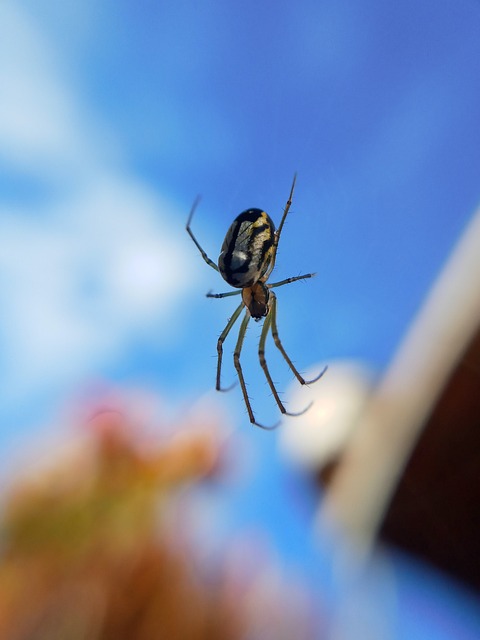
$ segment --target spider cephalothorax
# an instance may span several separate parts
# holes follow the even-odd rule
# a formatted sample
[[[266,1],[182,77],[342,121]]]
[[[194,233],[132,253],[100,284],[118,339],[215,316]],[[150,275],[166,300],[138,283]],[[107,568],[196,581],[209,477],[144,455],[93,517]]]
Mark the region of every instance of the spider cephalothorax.
[[[258,321],[262,318],[268,315],[269,309],[270,290],[262,281],[258,281],[251,286],[242,289],[242,299],[245,306],[248,310],[252,318]]]
[[[313,273],[293,277],[271,284],[266,283],[275,265],[276,255],[280,236],[291,205],[296,179],[295,175],[291,189],[278,230],[267,213],[260,209],[254,208],[246,210],[235,219],[228,230],[223,243],[217,266],[204,251],[191,230],[190,225],[198,200],[194,203],[187,222],[186,229],[207,264],[219,272],[228,284],[241,290],[217,294],[208,293],[207,297],[222,298],[242,293],[242,301],[228,322],[217,343],[218,360],[217,367],[216,389],[221,391],[221,370],[224,341],[245,307],[246,312],[241,324],[234,354],[234,363],[239,379],[250,422],[262,428],[275,428],[262,426],[255,419],[248,396],[240,360],[241,349],[250,317],[258,320],[265,318],[261,334],[258,351],[260,363],[276,402],[282,414],[297,416],[303,414],[309,407],[298,413],[287,412],[279,396],[270,374],[265,357],[265,345],[267,336],[270,330],[276,346],[280,351],[297,379],[303,385],[313,383],[322,376],[326,368],[312,380],[305,380],[296,369],[283,347],[278,335],[276,319],[276,297],[272,288],[313,277]]]

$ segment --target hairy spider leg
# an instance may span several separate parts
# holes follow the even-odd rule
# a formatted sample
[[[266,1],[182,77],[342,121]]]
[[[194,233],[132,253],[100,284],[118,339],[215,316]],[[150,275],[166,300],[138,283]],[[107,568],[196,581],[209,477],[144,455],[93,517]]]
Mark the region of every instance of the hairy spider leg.
[[[206,297],[213,298],[223,298],[241,294],[242,293],[242,289],[238,289],[238,290],[222,293],[212,293],[211,291],[206,294]]]
[[[269,288],[273,288],[281,286],[292,283],[297,281],[306,279],[314,277],[317,273],[308,273],[310,274],[299,275],[301,276],[290,277],[281,281],[274,283],[265,285]]]
[[[279,426],[280,422],[268,427],[261,424],[256,421],[254,415],[247,392],[246,386],[240,361],[240,357],[244,339],[249,321],[251,316],[248,310],[247,310],[241,324],[237,342],[234,353],[234,365],[236,369],[242,391],[250,422],[256,426],[266,430],[271,430],[276,428]],[[267,323],[268,316],[265,321]]]
[[[294,191],[296,183],[297,174],[295,172],[290,192],[284,211],[281,221],[278,228],[276,232],[276,243],[277,245],[285,222],[285,221],[292,203]]]
[[[277,251],[281,233],[287,216],[291,206],[296,182],[296,174],[295,172],[293,179],[292,185],[288,199],[278,228],[274,234],[274,238],[272,256],[270,265],[266,273],[263,277],[263,282],[266,282],[274,268],[275,264]]]
[[[237,320],[244,306],[243,300],[242,301],[229,320],[225,328],[218,339],[217,344],[217,365],[216,386],[216,390],[225,392],[231,390],[236,384],[236,382],[226,388],[221,388],[221,374],[223,351],[223,344],[233,326]]]
[[[296,413],[288,412],[285,408],[281,400],[271,377],[265,357],[265,349],[266,339],[272,326],[272,314],[270,312],[265,319],[263,326],[259,343],[258,354],[260,363],[275,400],[282,414],[290,416],[300,416],[311,406],[311,402],[303,411]]]
[[[199,195],[195,200],[192,206],[187,222],[186,226],[186,230],[200,252],[202,257],[206,263],[218,272],[219,270],[217,265],[214,261],[210,259],[197,240],[192,231],[190,226],[195,210],[198,205],[200,201]]]
[[[275,295],[272,291],[271,296],[270,317],[271,315],[271,332],[276,346],[279,350],[297,379],[301,385],[307,385],[312,384],[322,377],[327,369],[325,366],[318,376],[310,380],[305,380],[300,374],[287,354],[280,340],[278,333],[276,317],[277,309],[277,300]],[[302,412],[303,414],[308,408],[308,407]]]

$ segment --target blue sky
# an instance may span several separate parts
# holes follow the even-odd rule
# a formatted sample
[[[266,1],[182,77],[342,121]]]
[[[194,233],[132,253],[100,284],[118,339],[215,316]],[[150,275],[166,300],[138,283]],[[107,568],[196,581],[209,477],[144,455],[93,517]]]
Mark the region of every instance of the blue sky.
[[[236,304],[236,299],[206,300],[205,292],[228,290],[220,276],[204,264],[183,228],[195,195],[203,196],[193,222],[196,236],[214,260],[233,217],[248,207],[262,207],[278,223],[296,170],[299,176],[291,213],[282,237],[274,279],[316,270],[316,279],[279,289],[279,328],[284,344],[301,370],[339,359],[359,361],[381,373],[480,198],[480,4],[473,1],[348,2],[343,0],[263,3],[82,1],[73,3],[5,0],[0,6],[0,354],[2,447],[11,452],[26,438],[37,437],[69,399],[95,383],[147,387],[160,395],[166,411],[179,415],[203,397],[217,402],[257,455],[259,468],[249,488],[240,489],[232,522],[264,524],[284,554],[306,564],[304,550],[290,541],[306,527],[313,502],[303,494],[295,516],[284,495],[298,481],[277,457],[276,436],[250,428],[238,388],[219,399],[214,394],[216,339]],[[258,326],[251,326],[245,347],[245,368],[254,407],[260,422],[274,423],[278,414],[255,359]],[[269,361],[280,390],[287,389],[292,379],[283,361],[270,349]],[[225,346],[225,383],[235,378],[230,358],[234,337]]]

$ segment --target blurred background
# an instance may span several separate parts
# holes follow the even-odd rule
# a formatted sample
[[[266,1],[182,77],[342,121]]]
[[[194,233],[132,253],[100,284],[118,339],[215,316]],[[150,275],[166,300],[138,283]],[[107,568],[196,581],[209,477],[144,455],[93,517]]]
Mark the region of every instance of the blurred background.
[[[0,457],[2,482],[25,467],[25,460],[49,457],[52,443],[65,436],[65,424],[104,406],[134,413],[133,421],[176,425],[193,417],[223,425],[235,451],[227,453],[224,472],[233,476],[205,501],[206,532],[221,546],[240,530],[263,539],[278,563],[300,574],[325,611],[334,611],[342,587],[331,559],[331,545],[311,532],[320,492],[308,474],[277,447],[283,430],[291,436],[302,419],[291,418],[274,433],[251,427],[238,386],[228,394],[215,394],[216,341],[239,299],[210,300],[204,294],[229,290],[222,278],[205,264],[184,228],[194,197],[202,196],[191,227],[202,246],[215,261],[231,220],[248,207],[262,207],[278,224],[296,171],[298,176],[292,209],[282,235],[274,280],[315,271],[317,278],[278,289],[278,325],[283,344],[301,371],[318,371],[324,363],[351,362],[365,386],[381,375],[480,200],[480,3],[473,1],[346,2],[342,0],[262,3],[174,2],[4,0],[0,6]],[[375,567],[367,582],[382,618],[376,638],[475,638],[480,615],[472,593],[417,564],[392,555]],[[244,369],[255,415],[262,424],[274,424],[279,414],[256,358],[260,326],[251,323],[244,348]],[[292,386],[292,375],[270,342],[267,354],[274,380],[282,392]],[[299,410],[312,399],[321,413],[322,380],[314,390],[285,396],[290,410]],[[236,380],[231,357],[236,338],[235,329],[225,345],[224,384]]]

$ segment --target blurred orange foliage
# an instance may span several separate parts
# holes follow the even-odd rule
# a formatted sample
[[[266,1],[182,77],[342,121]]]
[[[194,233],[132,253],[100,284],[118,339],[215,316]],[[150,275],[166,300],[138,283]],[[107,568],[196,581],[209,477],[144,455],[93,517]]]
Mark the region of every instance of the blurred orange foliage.
[[[309,638],[308,623],[289,609],[287,591],[275,589],[269,594],[259,574],[247,586],[235,584],[235,575],[218,567],[203,576],[192,550],[171,529],[165,516],[184,488],[211,473],[218,461],[220,445],[211,429],[181,429],[160,445],[142,447],[138,436],[119,413],[111,412],[97,417],[87,435],[70,455],[58,454],[52,456],[52,465],[34,478],[18,481],[7,496],[2,521],[2,547],[0,557],[0,637],[5,640],[176,640],[257,638]]]

